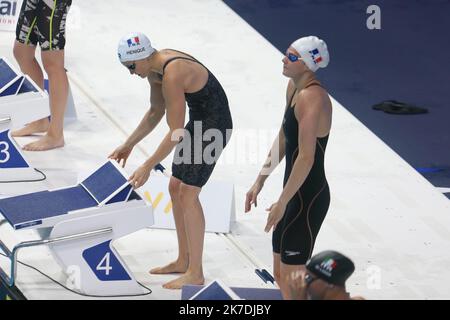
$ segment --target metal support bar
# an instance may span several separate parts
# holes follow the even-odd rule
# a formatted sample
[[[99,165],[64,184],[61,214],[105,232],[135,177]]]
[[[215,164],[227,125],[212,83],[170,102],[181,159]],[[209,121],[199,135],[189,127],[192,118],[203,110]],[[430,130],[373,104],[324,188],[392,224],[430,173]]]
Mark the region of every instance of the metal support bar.
[[[110,233],[114,230],[110,227],[93,231],[82,233],[66,236],[50,239],[23,242],[16,245],[11,252],[1,240],[0,243],[0,249],[2,249],[10,260],[11,264],[11,273],[9,277],[0,269],[0,277],[11,287],[15,286],[15,281],[17,270],[17,258],[19,250],[29,247],[44,245],[46,245],[74,240],[78,240],[93,237]]]
[[[12,254],[8,247],[1,241],[0,242],[0,248],[9,258]]]
[[[5,116],[1,115],[0,118],[0,124],[2,124],[6,123],[11,122],[11,117],[9,116]]]

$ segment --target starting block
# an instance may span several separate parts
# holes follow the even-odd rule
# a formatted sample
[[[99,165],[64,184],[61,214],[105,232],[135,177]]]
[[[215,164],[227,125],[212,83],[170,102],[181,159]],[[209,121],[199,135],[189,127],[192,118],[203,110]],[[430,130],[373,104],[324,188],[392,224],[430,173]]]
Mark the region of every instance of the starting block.
[[[181,300],[282,300],[281,292],[279,289],[257,288],[233,287],[228,287],[219,280],[215,280],[206,286],[196,285],[186,285],[182,287],[182,293]]]
[[[241,300],[239,296],[235,292],[225,285],[219,280],[215,280],[206,286],[205,286],[191,296],[188,300]]]
[[[16,71],[12,65],[8,63],[6,59],[0,57],[0,182],[29,181],[36,181],[42,179],[42,174],[33,169],[10,134],[10,129],[17,128],[33,121],[48,117],[50,116],[49,103],[48,95],[35,84],[28,76]]]
[[[11,260],[11,271],[9,276],[0,268],[0,276],[12,287],[15,283],[18,251],[23,248],[44,245],[48,245],[56,261],[73,282],[75,288],[85,294],[106,296],[119,295],[133,295],[142,294],[143,290],[136,281],[128,267],[112,245],[114,240],[153,225],[153,210],[130,185],[121,167],[115,161],[108,161],[77,185],[65,188],[38,192],[0,199],[0,212],[15,230],[30,229],[51,228],[50,238],[19,243],[11,250],[0,240],[0,247]]]

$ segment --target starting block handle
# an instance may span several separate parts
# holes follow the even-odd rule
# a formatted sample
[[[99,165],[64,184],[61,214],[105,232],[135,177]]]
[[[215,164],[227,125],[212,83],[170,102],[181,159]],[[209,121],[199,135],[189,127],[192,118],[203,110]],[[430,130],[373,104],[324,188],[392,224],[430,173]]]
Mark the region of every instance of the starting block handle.
[[[162,164],[158,163],[154,168],[155,171],[161,171],[159,172],[164,173],[165,169],[166,170],[164,166]]]
[[[167,177],[168,177],[172,176],[166,172],[166,168],[160,163],[158,163],[153,169],[156,171],[160,171],[161,173]]]
[[[0,239],[0,247],[4,252],[10,260],[11,264],[11,273],[9,277],[0,269],[0,277],[11,287],[15,286],[15,282],[17,271],[17,258],[19,250],[27,247],[31,247],[43,245],[46,245],[74,240],[78,240],[102,235],[112,233],[113,229],[111,227],[88,232],[71,235],[50,239],[23,242],[16,245],[11,252]]]
[[[273,284],[275,281],[274,277],[265,269],[262,269],[262,273],[265,275],[268,280],[269,281]]]
[[[255,272],[265,283],[270,282],[273,284],[274,284],[275,279],[273,277],[266,269],[255,269]]]
[[[0,124],[3,124],[11,122],[11,120],[12,120],[10,116],[1,116],[0,119]]]
[[[266,278],[261,271],[262,270],[256,269],[255,268],[255,273],[265,282],[263,283],[267,283],[267,279]]]

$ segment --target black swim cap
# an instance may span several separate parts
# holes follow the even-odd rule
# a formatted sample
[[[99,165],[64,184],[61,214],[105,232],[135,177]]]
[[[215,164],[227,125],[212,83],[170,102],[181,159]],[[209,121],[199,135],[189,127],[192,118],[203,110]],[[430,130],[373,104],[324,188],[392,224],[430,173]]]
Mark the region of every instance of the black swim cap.
[[[341,286],[344,286],[346,281],[351,275],[354,271],[355,267],[353,263],[350,259],[343,255],[335,251],[325,251],[315,255],[311,259],[307,261],[306,266],[307,270],[319,278],[329,283]]]

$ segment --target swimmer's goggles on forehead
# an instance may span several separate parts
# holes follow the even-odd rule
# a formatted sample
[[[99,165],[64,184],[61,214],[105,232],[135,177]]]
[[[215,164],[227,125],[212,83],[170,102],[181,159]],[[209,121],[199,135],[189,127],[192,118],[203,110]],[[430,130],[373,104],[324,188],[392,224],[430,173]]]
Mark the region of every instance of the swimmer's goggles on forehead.
[[[297,60],[301,59],[301,57],[289,52],[286,55],[286,57],[290,60],[288,61],[294,62],[299,61]]]

